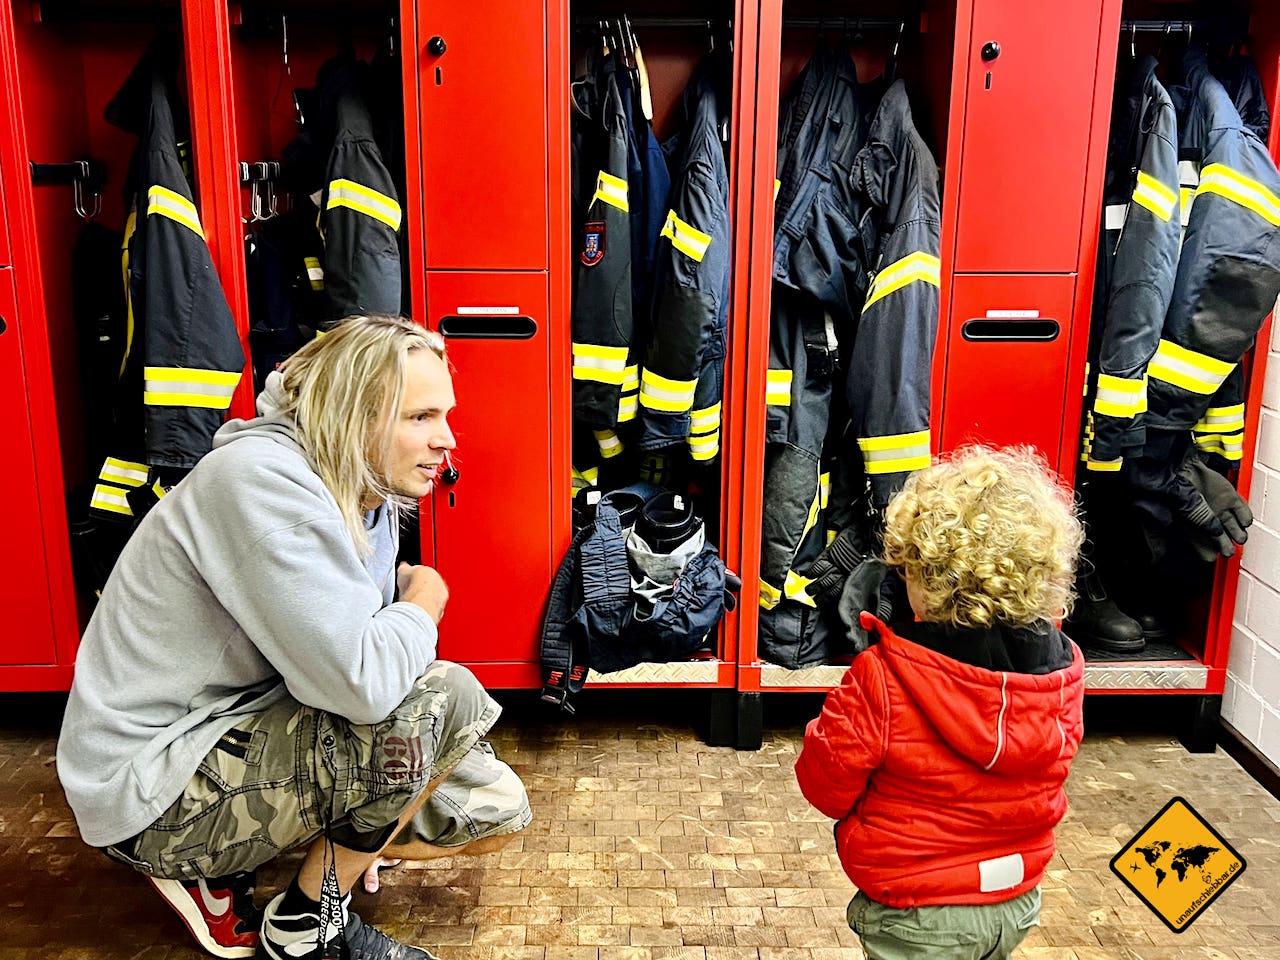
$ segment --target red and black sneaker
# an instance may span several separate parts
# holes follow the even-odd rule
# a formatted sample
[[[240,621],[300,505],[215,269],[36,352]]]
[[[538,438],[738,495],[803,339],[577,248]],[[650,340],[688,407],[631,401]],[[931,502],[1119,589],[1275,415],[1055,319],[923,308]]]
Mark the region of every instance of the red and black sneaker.
[[[254,904],[253,895],[255,877],[252,872],[241,872],[222,877],[191,882],[153,877],[146,878],[179,915],[192,934],[204,949],[215,956],[232,960],[253,956],[258,944],[262,913]]]

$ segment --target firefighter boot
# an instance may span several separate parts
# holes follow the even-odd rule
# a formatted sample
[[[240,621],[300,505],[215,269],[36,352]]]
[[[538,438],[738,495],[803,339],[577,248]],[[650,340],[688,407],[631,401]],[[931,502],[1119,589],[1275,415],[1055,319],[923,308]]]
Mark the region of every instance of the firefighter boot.
[[[1078,597],[1071,615],[1064,627],[1065,632],[1083,647],[1116,653],[1139,653],[1145,648],[1144,630],[1137,621],[1123,613],[1108,595],[1096,570],[1080,576],[1077,583]]]

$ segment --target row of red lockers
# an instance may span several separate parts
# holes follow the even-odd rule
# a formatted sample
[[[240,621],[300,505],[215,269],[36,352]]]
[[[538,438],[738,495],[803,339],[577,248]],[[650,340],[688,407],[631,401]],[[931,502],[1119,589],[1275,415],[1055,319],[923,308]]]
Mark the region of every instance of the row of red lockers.
[[[440,654],[471,665],[491,687],[537,685],[537,634],[550,577],[569,539],[569,101],[572,21],[596,6],[529,0],[423,6],[403,1],[371,12],[393,16],[403,56],[408,169],[412,172],[405,202],[416,316],[434,327],[444,315],[519,312],[537,322],[536,336],[525,340],[457,340],[449,347],[459,374],[456,425],[465,477],[423,509],[423,548],[450,582],[453,594]],[[1103,165],[1121,17],[1200,11],[1196,5],[1074,0],[1029,5],[1016,0],[928,0],[913,17],[901,61],[918,118],[943,168],[942,315],[934,375],[935,445],[945,449],[968,437],[1037,444],[1069,474],[1074,468]],[[121,171],[132,143],[101,120],[103,107],[151,36],[125,8],[84,0],[71,6],[3,0],[0,9],[0,172],[0,405],[11,508],[0,596],[11,626],[0,644],[0,690],[66,688],[82,619],[71,580],[63,491],[85,475],[70,303],[69,252],[78,224],[67,193],[32,186],[26,165],[95,155]],[[757,580],[767,331],[778,97],[813,45],[813,31],[787,28],[781,0],[736,4],[731,211],[735,245],[723,440],[723,553],[748,585]],[[279,34],[239,29],[250,6],[218,0],[175,0],[186,56],[198,203],[214,260],[242,332],[248,328],[242,218],[249,211],[236,162],[276,158],[293,135],[291,87],[308,85],[348,13],[293,9],[286,54]],[[683,683],[759,690],[754,606],[748,602],[726,618],[717,659]],[[660,127],[706,41],[700,36],[657,30],[644,35]],[[1209,668],[1204,693],[1222,691],[1236,567],[1223,563],[1201,659]],[[1251,23],[1255,57],[1273,105],[1280,66],[1280,10],[1257,0]],[[962,334],[966,321],[987,318],[1036,319],[1033,340],[971,339]],[[846,12],[895,18],[909,5],[885,0]],[[860,69],[875,72],[888,49],[872,42],[857,51]],[[1261,377],[1254,368],[1248,428],[1255,435]],[[253,408],[247,375],[231,411],[244,416]],[[107,193],[102,217],[122,219],[118,198]],[[992,40],[1000,45],[996,59],[982,57]]]

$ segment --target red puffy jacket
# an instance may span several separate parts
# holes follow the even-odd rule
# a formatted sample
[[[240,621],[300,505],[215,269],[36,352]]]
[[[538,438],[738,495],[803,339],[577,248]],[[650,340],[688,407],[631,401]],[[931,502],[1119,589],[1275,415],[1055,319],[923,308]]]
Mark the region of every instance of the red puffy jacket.
[[[997,672],[963,663],[897,636],[879,620],[863,612],[863,627],[878,631],[881,640],[856,657],[841,684],[828,695],[821,715],[809,724],[795,770],[803,795],[821,812],[835,820],[838,855],[851,881],[871,899],[898,908],[935,904],[981,904],[1007,901],[1037,886],[1055,849],[1054,828],[1065,813],[1067,802],[1063,786],[1082,737],[1083,656],[1073,643],[1071,666],[1042,675]]]

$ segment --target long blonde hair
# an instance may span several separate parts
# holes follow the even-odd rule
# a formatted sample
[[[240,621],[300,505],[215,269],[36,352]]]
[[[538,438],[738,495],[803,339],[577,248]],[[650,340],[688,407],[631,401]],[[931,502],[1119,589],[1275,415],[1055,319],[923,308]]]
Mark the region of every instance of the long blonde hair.
[[[401,317],[377,316],[350,316],[299,350],[281,365],[285,400],[280,412],[295,419],[298,441],[312,461],[319,476],[334,497],[359,554],[366,557],[371,547],[364,522],[365,502],[370,499],[386,500],[391,505],[394,523],[407,503],[393,491],[383,469],[394,426],[400,416],[407,375],[407,356],[414,351],[426,348],[446,362],[444,341],[438,334]]]
[[[1067,615],[1073,598],[1074,572],[1085,531],[1074,513],[1072,492],[1037,452],[1025,447],[994,449],[974,445],[963,447],[911,476],[887,508],[884,537],[885,563],[900,571],[919,588],[925,607],[923,618],[969,628],[990,626],[995,620],[1018,626]]]

